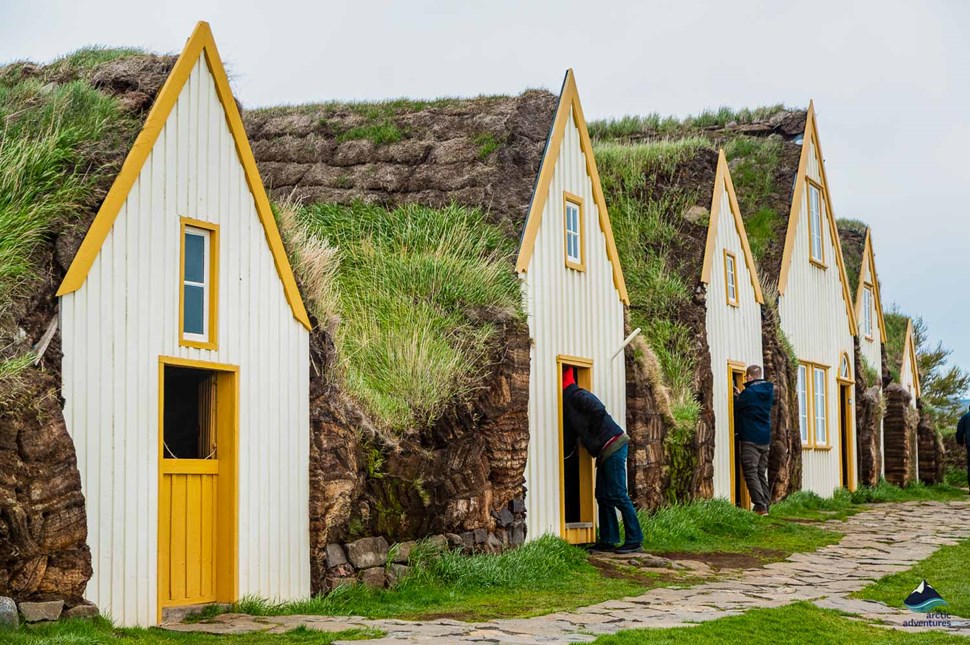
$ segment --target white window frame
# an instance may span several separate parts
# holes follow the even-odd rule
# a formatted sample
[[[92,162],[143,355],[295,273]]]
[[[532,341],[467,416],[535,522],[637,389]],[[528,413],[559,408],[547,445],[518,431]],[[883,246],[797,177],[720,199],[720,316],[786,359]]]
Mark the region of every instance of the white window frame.
[[[871,341],[873,338],[873,315],[872,315],[874,296],[872,286],[865,284],[863,291],[863,305],[864,309],[863,316],[865,337]]]
[[[186,238],[190,235],[198,236],[203,238],[203,283],[188,280],[185,275],[184,264],[182,272],[182,285],[183,293],[186,286],[203,287],[203,330],[201,334],[189,332],[184,329],[185,321],[185,315],[184,306],[182,311],[183,338],[190,341],[201,342],[207,342],[209,333],[209,322],[210,306],[209,302],[211,285],[210,267],[211,251],[211,231],[193,226],[186,226],[184,230],[182,244],[186,245]]]
[[[737,307],[740,303],[738,287],[737,264],[737,258],[735,254],[725,249],[724,254],[725,289],[727,304]]]
[[[585,241],[583,236],[584,222],[584,205],[581,197],[564,192],[563,217],[564,248],[565,266],[576,271],[585,271]]]
[[[813,446],[818,447],[829,447],[828,409],[828,394],[827,372],[824,368],[817,366],[812,366],[813,410]],[[821,430],[823,438],[819,439],[819,430]],[[821,379],[821,392],[818,391]]]
[[[807,408],[808,398],[807,375],[807,366],[803,364],[798,365],[797,390],[799,410],[799,424],[800,434],[803,446],[811,446],[811,436],[808,412]]]
[[[218,329],[219,257],[220,244],[219,225],[201,220],[181,217],[179,242],[180,252],[178,282],[178,341],[180,346],[211,350],[218,349],[217,337]],[[202,287],[203,293],[203,333],[193,333],[185,331],[185,292],[186,286]],[[189,235],[203,238],[203,282],[186,280],[185,272],[186,240]]]
[[[825,266],[824,244],[824,230],[822,225],[824,202],[821,188],[815,184],[807,181],[808,190],[809,234],[809,255],[811,262],[823,267]]]

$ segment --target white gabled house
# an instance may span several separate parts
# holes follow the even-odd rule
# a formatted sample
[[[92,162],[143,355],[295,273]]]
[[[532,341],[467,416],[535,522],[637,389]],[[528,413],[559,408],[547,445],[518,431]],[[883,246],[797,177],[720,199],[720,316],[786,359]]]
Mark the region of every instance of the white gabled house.
[[[857,332],[854,304],[845,270],[818,133],[814,105],[810,103],[793,193],[778,284],[781,327],[793,346],[799,362],[798,379],[799,426],[802,445],[802,487],[828,497],[839,487],[854,489],[857,484],[855,468],[854,339]]]
[[[629,302],[593,153],[572,70],[567,71],[555,117],[546,145],[520,245],[516,268],[521,277],[529,328],[532,340],[529,400],[530,437],[526,470],[527,533],[531,539],[550,532],[575,543],[595,542],[595,505],[593,497],[593,462],[584,450],[570,456],[562,441],[561,396],[561,366],[576,366],[579,385],[589,389],[603,401],[612,416],[622,425],[626,417],[626,381],[623,355],[615,356],[624,341],[624,308]]]
[[[309,420],[309,322],[208,24],[199,23],[170,73],[59,289],[64,416],[76,449],[86,506],[93,573],[84,595],[121,625],[154,625],[167,607],[213,602],[231,602],[249,594],[283,600],[309,596],[308,498]]]
[[[764,301],[754,257],[751,251],[725,155],[722,149],[719,153],[701,281],[707,285],[706,308],[706,326],[713,378],[713,399],[715,426],[713,477],[714,496],[726,498],[737,504],[749,507],[750,502],[735,451],[733,405],[734,387],[742,387],[746,366],[763,364],[761,307]]]

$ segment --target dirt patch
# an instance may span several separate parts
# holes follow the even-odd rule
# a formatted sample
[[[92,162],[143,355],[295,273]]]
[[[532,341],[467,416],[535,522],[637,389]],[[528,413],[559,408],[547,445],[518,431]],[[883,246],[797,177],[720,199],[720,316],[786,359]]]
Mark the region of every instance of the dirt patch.
[[[702,562],[716,570],[727,569],[750,569],[762,567],[765,563],[784,559],[788,554],[782,550],[760,549],[751,549],[748,553],[718,552],[669,552],[657,554],[675,561],[686,560]]]
[[[590,557],[589,564],[596,568],[603,577],[628,581],[647,586],[656,586],[658,582],[667,583],[680,580],[684,577],[676,570],[664,571],[652,568],[649,573],[632,566],[620,567],[612,560]]]

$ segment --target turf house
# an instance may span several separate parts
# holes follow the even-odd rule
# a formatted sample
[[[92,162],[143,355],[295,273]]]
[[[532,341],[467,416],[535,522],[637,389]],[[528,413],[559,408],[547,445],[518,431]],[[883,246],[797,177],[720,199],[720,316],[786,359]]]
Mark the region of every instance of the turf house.
[[[788,190],[798,164],[800,144],[794,142],[805,130],[806,112],[767,108],[753,111],[709,113],[681,121],[654,115],[592,123],[590,128],[630,295],[630,326],[643,328],[646,347],[656,357],[649,372],[654,391],[667,393],[653,408],[664,415],[658,431],[630,435],[635,455],[646,440],[658,438],[662,448],[653,468],[630,467],[634,493],[641,491],[640,478],[648,477],[647,494],[635,497],[638,505],[652,507],[664,501],[721,496],[743,505],[747,500],[732,456],[733,386],[744,366],[761,363],[777,388],[769,475],[775,500],[800,487],[800,452],[795,405],[796,361],[779,326],[774,268],[781,254],[781,214],[788,206]]]
[[[589,461],[565,463],[558,431],[559,364],[571,361],[621,420],[628,393],[640,410],[654,401],[630,348],[622,358],[624,284],[573,78],[568,73],[559,97],[545,91],[528,91],[520,95],[420,101],[402,99],[375,103],[330,103],[254,110],[244,115],[260,170],[278,207],[285,239],[318,329],[311,335],[311,569],[315,591],[341,584],[352,572],[342,564],[340,545],[371,537],[399,541],[434,535],[467,549],[497,550],[549,531],[577,541],[592,531]]]
[[[309,402],[309,322],[208,24],[199,23],[178,59],[123,50],[84,50],[43,67],[18,62],[0,70],[0,111],[13,125],[2,153],[30,190],[13,193],[36,218],[14,233],[33,246],[22,250],[24,271],[18,280],[5,279],[3,332],[5,350],[0,411],[2,421],[3,505],[0,593],[20,599],[68,596],[69,605],[88,599],[122,625],[154,625],[168,606],[231,601],[246,595],[294,599],[309,594],[308,504]]]
[[[854,294],[857,329],[855,348],[856,380],[855,401],[859,483],[872,486],[885,475],[884,452],[884,424],[885,402],[883,395],[883,378],[887,371],[885,360],[886,327],[874,254],[871,228],[858,221],[842,219],[838,223],[840,236],[850,290]]]

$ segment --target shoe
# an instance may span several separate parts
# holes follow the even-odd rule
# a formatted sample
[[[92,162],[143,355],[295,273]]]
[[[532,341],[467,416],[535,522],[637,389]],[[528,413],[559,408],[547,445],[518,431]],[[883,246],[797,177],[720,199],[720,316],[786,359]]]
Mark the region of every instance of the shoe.
[[[769,513],[767,509],[763,508],[754,508],[754,513],[758,515],[765,516]]]
[[[596,543],[588,547],[588,551],[591,553],[611,553],[617,550],[614,545],[606,543]]]
[[[644,551],[641,545],[635,543],[633,544],[625,544],[615,549],[614,553],[621,554],[625,554],[640,553]]]

